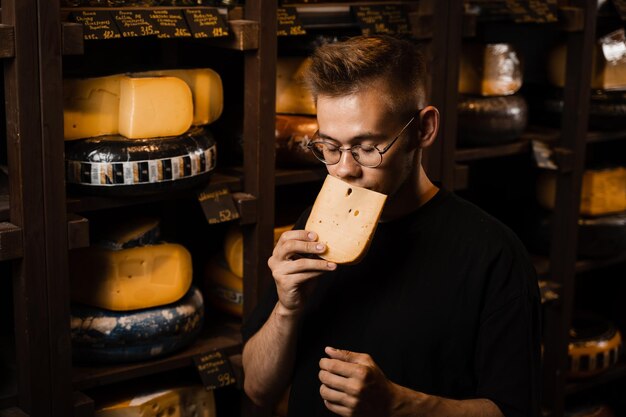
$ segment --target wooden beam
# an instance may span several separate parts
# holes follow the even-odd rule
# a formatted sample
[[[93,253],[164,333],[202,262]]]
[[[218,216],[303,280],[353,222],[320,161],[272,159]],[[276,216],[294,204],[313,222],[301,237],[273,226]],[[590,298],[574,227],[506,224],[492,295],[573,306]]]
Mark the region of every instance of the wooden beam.
[[[23,252],[22,229],[8,222],[2,222],[0,225],[0,261],[22,258]]]

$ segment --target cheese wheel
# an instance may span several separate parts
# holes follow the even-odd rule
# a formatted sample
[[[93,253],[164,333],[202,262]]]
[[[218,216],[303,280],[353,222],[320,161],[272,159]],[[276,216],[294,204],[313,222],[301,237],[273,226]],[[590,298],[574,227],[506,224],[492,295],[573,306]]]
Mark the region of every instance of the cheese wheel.
[[[223,85],[220,75],[215,71],[209,68],[195,68],[193,69],[170,69],[146,71],[132,74],[135,76],[147,76],[151,77],[162,76],[175,77],[184,81],[189,87],[192,94],[194,111],[193,112],[193,125],[203,125],[212,123],[219,118],[223,110]]]
[[[115,223],[107,223],[106,226],[102,225],[95,226],[96,231],[92,245],[108,249],[115,250],[127,249],[135,247],[156,244],[160,237],[160,219],[153,217],[138,217],[140,218],[115,219],[117,220],[107,219]]]
[[[315,116],[284,115],[277,114],[276,117],[275,138],[276,154],[276,165],[279,167],[290,168],[320,166],[320,161],[309,150],[306,146],[318,128],[317,120]]]
[[[460,95],[458,105],[458,146],[489,146],[510,143],[516,141],[528,126],[528,107],[524,96],[516,95],[493,97],[476,97]]]
[[[167,304],[178,300],[188,291],[192,280],[192,265],[190,252],[182,245],[170,243],[159,244],[119,250],[113,250],[95,247],[81,248],[70,252],[70,261],[71,297],[73,301],[109,310],[124,311],[146,308]]]
[[[318,240],[327,246],[326,251],[320,255],[323,259],[340,264],[353,264],[359,262],[365,255],[375,231],[387,197],[383,194],[350,184],[328,174],[313,206],[311,213],[304,229],[318,234]]]
[[[238,225],[233,225],[227,230],[224,241],[224,256],[230,271],[239,277],[243,277],[244,268],[243,267],[243,235],[241,229]],[[277,227],[274,230],[274,244],[275,246],[282,233],[293,228],[293,225],[287,225],[283,226]]]
[[[277,62],[276,85],[276,112],[279,113],[309,115],[316,115],[316,110],[314,101],[312,95],[305,85],[302,76],[306,68],[310,63],[310,59],[306,57],[278,57]]]
[[[204,322],[204,300],[199,289],[192,285],[184,297],[174,303],[151,308],[120,312],[107,310],[74,303],[71,308],[71,329],[72,353],[74,361],[84,363],[90,362],[115,363],[146,360],[161,357],[186,347],[198,337]]]
[[[578,312],[574,315],[569,333],[570,339],[568,347],[568,353],[570,360],[570,366],[568,376],[572,378],[585,378],[597,375],[614,366],[618,361],[622,343],[621,333],[613,323],[595,314]]]
[[[523,80],[520,60],[513,45],[504,43],[497,43],[493,44],[465,44],[461,51],[458,89],[460,93],[484,96],[502,96],[515,94],[521,88]]]
[[[208,302],[216,309],[238,317],[243,317],[243,281],[242,277],[235,275],[229,268],[224,258],[220,253],[210,258],[205,268],[204,287]]]
[[[121,136],[104,136],[77,141],[66,142],[65,150],[66,168],[66,180],[70,187],[80,192],[103,195],[115,196],[149,194],[193,187],[206,182],[216,165],[216,143],[211,133],[206,128],[194,127],[183,135],[153,139],[137,139],[131,140]]]
[[[588,129],[593,130],[605,131],[626,129],[626,92],[618,91],[593,90],[591,93],[588,115]],[[558,90],[544,98],[543,105],[543,122],[550,125],[556,126],[560,126],[564,107],[563,94],[563,90]]]
[[[216,406],[213,390],[208,390],[202,386],[172,384],[166,388],[134,390],[135,394],[131,395],[125,390],[102,400],[96,397],[96,409],[93,417],[216,417]]]

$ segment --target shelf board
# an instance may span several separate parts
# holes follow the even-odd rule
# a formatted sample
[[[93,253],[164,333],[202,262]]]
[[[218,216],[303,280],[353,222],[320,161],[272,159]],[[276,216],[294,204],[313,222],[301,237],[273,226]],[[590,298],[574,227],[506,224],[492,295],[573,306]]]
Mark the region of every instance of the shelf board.
[[[455,160],[458,162],[462,162],[483,159],[508,156],[523,154],[530,152],[530,142],[522,137],[519,141],[512,143],[500,145],[470,148],[458,148],[455,152]]]
[[[10,209],[9,196],[5,194],[0,194],[0,222],[5,222],[9,220],[10,218]]]
[[[14,28],[11,26],[3,24],[0,24],[0,58],[11,58],[15,56],[15,41]]]
[[[277,169],[275,175],[275,182],[277,186],[284,185],[289,185],[293,184],[314,182],[323,181],[328,173],[325,167],[321,167],[316,169],[296,169],[292,170],[284,169]]]
[[[68,195],[67,202],[67,213],[77,213],[138,205],[173,199],[186,198],[193,196],[194,190],[184,190],[179,192],[172,192],[152,194],[143,196],[105,197],[85,195]],[[203,190],[206,191],[214,191],[227,187],[232,192],[236,192],[241,190],[241,178],[225,174],[218,172],[214,172],[211,176],[209,181]]]
[[[161,359],[127,364],[105,365],[91,366],[75,365],[73,369],[73,389],[82,390],[118,382],[125,381],[144,376],[155,374],[166,371],[184,368],[194,365],[193,356],[218,349],[228,355],[238,355],[241,351],[240,321],[229,318],[213,325],[206,325],[200,337],[187,349]]]
[[[587,143],[593,143],[609,141],[616,140],[626,139],[626,130],[618,130],[614,131],[591,131],[587,133],[586,138]]]
[[[585,259],[576,261],[575,266],[575,273],[582,273],[591,271],[615,265],[626,262],[626,253],[618,256],[602,259]],[[538,275],[541,278],[549,279],[550,267],[550,262],[548,256],[536,255],[531,255],[531,259],[534,265]]]
[[[565,395],[571,395],[579,393],[617,380],[626,377],[626,363],[622,362],[618,362],[615,366],[592,378],[582,380],[570,381],[565,388]]]

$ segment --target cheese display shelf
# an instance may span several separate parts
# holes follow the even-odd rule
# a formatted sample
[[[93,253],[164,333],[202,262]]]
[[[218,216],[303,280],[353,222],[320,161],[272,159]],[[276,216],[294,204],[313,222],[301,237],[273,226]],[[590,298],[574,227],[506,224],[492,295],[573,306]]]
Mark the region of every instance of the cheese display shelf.
[[[579,274],[582,273],[597,270],[608,267],[621,264],[626,262],[626,253],[617,256],[604,259],[593,259],[577,260],[575,263],[575,273]],[[550,260],[548,257],[539,255],[531,255],[532,260],[536,270],[540,278],[548,278],[550,275]]]
[[[238,355],[241,351],[240,321],[219,315],[213,319],[207,318],[207,322],[214,319],[214,323],[206,323],[201,335],[192,345],[181,351],[162,358],[149,361],[144,361],[113,365],[74,365],[72,373],[72,385],[75,390],[82,390],[117,382],[130,380],[139,377],[182,368],[194,366],[193,356],[217,350],[230,357]]]
[[[530,151],[530,142],[522,138],[520,141],[513,143],[495,146],[470,148],[458,148],[455,152],[455,160],[461,162],[482,159],[515,155],[526,153]]]
[[[196,193],[200,191],[209,192],[219,190],[226,188],[233,193],[242,190],[242,181],[241,176],[235,176],[217,172],[212,174],[210,179],[206,185],[191,189],[174,192],[158,193],[140,196],[109,197],[93,196],[82,194],[78,194],[68,195],[67,202],[67,211],[74,213],[107,209],[152,203],[165,200],[169,200],[185,198],[194,198]]]
[[[565,388],[565,394],[570,396],[587,391],[620,379],[626,378],[626,364],[623,360],[601,374],[591,378],[577,381],[572,381],[567,384]]]

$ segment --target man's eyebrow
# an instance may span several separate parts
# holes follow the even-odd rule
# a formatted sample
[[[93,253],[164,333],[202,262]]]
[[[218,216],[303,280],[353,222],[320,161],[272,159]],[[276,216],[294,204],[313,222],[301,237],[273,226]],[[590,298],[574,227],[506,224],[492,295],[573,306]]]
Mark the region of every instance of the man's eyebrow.
[[[351,138],[346,142],[350,143],[357,142],[367,140],[384,139],[387,137],[381,133],[377,134],[371,133],[364,133],[358,135]],[[328,140],[339,143],[340,141],[328,135],[327,135],[320,131],[318,131],[318,136],[323,139]]]

